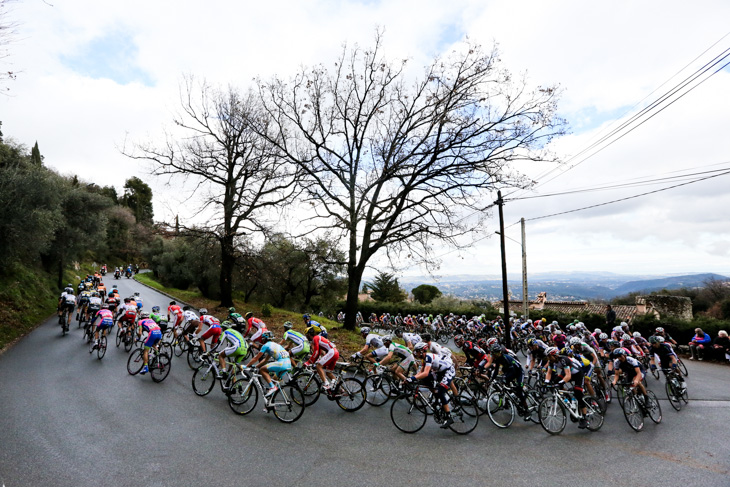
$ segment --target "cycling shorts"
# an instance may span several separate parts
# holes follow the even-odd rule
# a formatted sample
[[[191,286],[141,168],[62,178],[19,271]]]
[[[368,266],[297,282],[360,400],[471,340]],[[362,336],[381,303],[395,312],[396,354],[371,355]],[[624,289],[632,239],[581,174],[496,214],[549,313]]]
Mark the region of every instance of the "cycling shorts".
[[[455,367],[451,366],[450,368],[444,371],[436,373],[433,372],[431,373],[435,383],[439,383],[438,384],[445,388],[449,388],[453,379],[455,376]]]
[[[256,331],[251,338],[251,341],[257,343],[261,343],[261,337],[264,331],[268,331],[266,327],[262,327]]]
[[[377,349],[376,349],[371,352],[371,355],[379,361],[383,359],[384,357],[388,355],[389,351],[387,347],[383,346]]]
[[[64,310],[71,312],[75,309],[75,306],[73,302],[64,302],[61,309]]]
[[[413,362],[414,364],[414,358],[411,354],[410,356],[403,360],[399,361],[396,365],[400,366],[404,371],[408,371],[408,370]]]
[[[290,354],[295,357],[297,357],[305,355],[310,353],[310,346],[309,342],[306,342],[306,341],[301,344],[295,347],[290,350]]]
[[[152,331],[151,331],[147,339],[144,344],[144,348],[149,348],[153,346],[158,343],[161,339],[162,335],[160,330],[154,330]]]
[[[584,374],[586,379],[592,379],[594,371],[594,365],[592,362],[589,366],[585,366],[583,369]]]
[[[97,326],[98,329],[107,328],[113,327],[114,323],[112,319],[107,318],[100,321]]]
[[[267,371],[271,374],[276,374],[279,378],[292,369],[291,359],[288,358],[269,363],[265,366]]]
[[[324,369],[329,370],[334,370],[336,364],[339,357],[339,353],[337,349],[333,348],[329,352],[318,359],[316,363],[323,366]]]
[[[217,344],[222,331],[221,327],[212,327],[207,330],[204,334],[200,336],[200,341],[204,341],[208,338],[213,337],[212,344]]]

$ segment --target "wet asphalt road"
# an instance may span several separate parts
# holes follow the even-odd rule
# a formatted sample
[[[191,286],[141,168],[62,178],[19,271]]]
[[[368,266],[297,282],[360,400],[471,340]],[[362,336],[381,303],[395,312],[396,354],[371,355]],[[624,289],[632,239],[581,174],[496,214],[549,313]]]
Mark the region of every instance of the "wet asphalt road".
[[[596,434],[580,430],[570,421],[561,436],[549,436],[540,426],[518,420],[507,430],[496,429],[485,415],[474,433],[463,437],[441,430],[430,419],[421,431],[411,436],[397,431],[389,418],[389,404],[379,409],[366,405],[357,413],[347,413],[323,398],[307,410],[298,422],[287,426],[261,410],[261,404],[246,418],[232,414],[218,386],[208,397],[196,397],[191,388],[192,372],[183,360],[175,358],[170,376],[158,385],[147,376],[129,376],[126,371],[127,354],[112,345],[102,362],[89,355],[78,327],[64,338],[52,318],[0,356],[0,482],[5,486],[109,486],[278,485],[357,486],[366,485],[489,485],[530,486],[578,484],[601,485],[730,486],[730,367],[707,363],[688,363],[690,404],[678,413],[662,400],[664,419],[659,426],[649,422],[638,435],[630,429],[616,403],[609,407],[604,427]],[[106,285],[117,284],[123,297],[139,289],[149,310],[154,303],[165,308],[170,299],[133,281],[109,279]],[[649,385],[661,399],[664,387],[649,377]]]

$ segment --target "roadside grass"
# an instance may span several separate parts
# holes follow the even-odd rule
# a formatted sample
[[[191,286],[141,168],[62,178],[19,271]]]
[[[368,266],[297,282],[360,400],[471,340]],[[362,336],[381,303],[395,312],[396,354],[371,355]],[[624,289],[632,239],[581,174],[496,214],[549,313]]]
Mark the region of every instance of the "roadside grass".
[[[305,327],[301,313],[286,310],[272,307],[271,317],[264,317],[261,312],[262,304],[258,303],[246,303],[239,297],[234,296],[234,308],[243,315],[250,311],[257,317],[263,320],[266,324],[268,329],[274,333],[276,341],[280,340],[284,333],[283,324],[287,321],[291,321],[294,330],[304,333]],[[228,315],[228,308],[219,306],[219,301],[205,298],[198,291],[179,289],[165,286],[155,279],[154,275],[150,272],[137,274],[134,278],[140,282],[171,295],[198,308],[204,307],[208,309],[210,313],[223,321]],[[362,348],[363,340],[357,331],[346,330],[340,323],[323,317],[313,316],[315,320],[321,323],[328,331],[329,337],[335,342],[340,354],[341,360],[347,360],[350,355]]]

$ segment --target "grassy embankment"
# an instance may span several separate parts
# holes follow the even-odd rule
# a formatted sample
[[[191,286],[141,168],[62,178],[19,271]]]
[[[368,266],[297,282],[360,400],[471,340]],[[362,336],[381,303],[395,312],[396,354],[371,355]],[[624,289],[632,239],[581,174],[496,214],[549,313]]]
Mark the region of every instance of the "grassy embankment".
[[[62,290],[57,289],[56,275],[51,275],[40,269],[35,269],[16,264],[6,271],[4,276],[0,278],[0,351],[13,342],[31,331],[56,311],[58,298]],[[78,271],[71,269],[64,273],[64,283],[72,282],[75,288],[79,281],[78,276],[85,275],[91,272],[91,265],[83,265]]]
[[[198,308],[204,307],[208,309],[210,313],[222,320],[228,315],[227,308],[218,307],[219,301],[204,298],[199,292],[190,290],[183,290],[164,286],[154,278],[153,273],[136,274],[135,279],[154,288],[169,294]],[[242,315],[249,311],[253,312],[255,316],[261,318],[279,341],[283,335],[283,322],[292,321],[295,330],[303,333],[305,328],[301,313],[294,312],[276,308],[272,308],[271,317],[263,317],[260,304],[245,303],[234,299],[234,306]],[[345,330],[338,322],[321,317],[314,318],[326,327],[330,338],[334,340],[340,353],[341,360],[345,360],[353,353],[362,348],[363,340],[357,332]]]

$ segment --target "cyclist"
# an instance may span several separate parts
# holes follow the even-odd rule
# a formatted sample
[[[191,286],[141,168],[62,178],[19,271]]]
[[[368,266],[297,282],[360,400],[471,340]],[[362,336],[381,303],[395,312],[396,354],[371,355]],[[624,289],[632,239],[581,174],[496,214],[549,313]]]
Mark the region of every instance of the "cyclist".
[[[420,335],[413,333],[404,333],[402,329],[398,328],[395,333],[398,337],[403,339],[407,348],[413,350],[416,344],[422,341]]]
[[[80,292],[77,299],[77,309],[76,318],[77,320],[84,319],[87,313],[87,309],[89,301],[92,296],[92,291],[86,288]]]
[[[130,298],[124,298],[124,305],[119,308],[118,312],[116,317],[118,326],[120,329],[124,327],[133,327],[135,323],[137,317],[136,306],[132,304]]]
[[[388,353],[388,349],[384,345],[380,335],[375,333],[371,333],[371,329],[368,327],[362,327],[360,331],[361,336],[365,339],[365,344],[362,349],[352,355],[351,359],[363,357],[363,358],[371,363],[380,362]],[[363,356],[369,349],[371,349],[370,353]]]
[[[305,333],[308,339],[312,344],[312,352],[310,358],[305,362],[305,366],[314,364],[318,374],[321,378],[324,389],[329,391],[331,387],[328,378],[334,381],[335,377],[332,371],[334,370],[336,363],[339,358],[339,353],[334,344],[327,339],[318,334],[313,327],[308,327]]]
[[[483,349],[476,345],[471,341],[465,340],[463,335],[458,335],[454,337],[454,344],[460,348],[461,348],[466,358],[466,362],[470,367],[482,369],[488,361],[488,355]]]
[[[382,338],[384,346],[388,348],[388,353],[380,362],[381,365],[385,365],[393,361],[394,363],[390,370],[402,381],[406,380],[405,374],[407,373],[410,367],[414,362],[414,358],[411,351],[408,347],[392,342],[392,335],[387,335]]]
[[[579,410],[582,416],[579,422],[579,429],[586,429],[588,424],[585,416],[587,409],[584,399],[583,386],[584,381],[583,364],[574,358],[559,354],[557,347],[549,347],[546,352],[548,359],[548,368],[545,379],[545,383],[550,383],[554,378],[553,374],[558,377],[557,385],[561,386],[566,383],[573,382],[573,390],[575,398],[578,402]]]
[[[249,333],[253,327],[256,331],[252,335],[250,341],[252,346],[259,350],[263,342],[261,339],[262,333],[267,330],[266,324],[258,318],[254,317],[252,312],[246,312],[245,318],[247,321],[247,328],[244,337],[248,337]]]
[[[547,361],[546,351],[550,347],[541,340],[534,337],[531,337],[527,339],[529,364],[528,370],[532,372],[535,368],[543,367]]]
[[[606,383],[604,379],[596,351],[590,346],[576,337],[570,339],[570,346],[578,360],[583,360],[584,364],[585,384],[588,391],[592,396],[597,397],[591,381],[595,372],[605,392],[604,397],[606,402],[610,402],[610,394]]]
[[[198,338],[202,353],[206,354],[206,345],[205,340],[212,337],[211,346],[215,349],[222,331],[220,322],[216,317],[209,315],[206,308],[200,308],[199,311],[200,316],[198,325],[195,336]],[[202,334],[202,328],[204,324],[208,326],[208,329]]]
[[[519,360],[510,354],[506,353],[506,349],[500,344],[494,344],[489,348],[495,365],[491,380],[495,380],[497,378],[500,368],[503,368],[505,384],[509,384],[514,383],[513,389],[520,402],[521,415],[525,416],[525,420],[529,422],[528,408],[524,393],[523,384],[524,370]]]
[[[328,334],[326,328],[318,322],[314,320],[312,320],[308,314],[304,314],[303,319],[305,324],[305,328],[313,327],[318,334],[325,338],[328,338]]]
[[[227,373],[227,366],[225,358],[230,357],[236,363],[242,361],[248,353],[248,344],[242,334],[237,330],[230,326],[230,322],[226,321],[221,325],[224,329],[220,339],[220,348],[222,348],[218,356],[222,377],[225,378]]]
[[[246,325],[246,320],[241,314],[237,313],[235,307],[230,307],[228,310],[228,321],[232,322],[234,327],[239,331],[243,331],[243,330]]]
[[[160,328],[163,335],[165,334],[168,327],[168,321],[164,319],[164,318],[160,313],[160,306],[153,306],[151,311],[150,318],[156,322]]]
[[[197,332],[198,329],[201,325],[200,319],[195,313],[189,306],[183,306],[183,322],[184,324],[182,332],[184,340],[186,340],[189,345],[190,340],[188,336],[189,335]]]
[[[677,342],[667,333],[663,327],[657,327],[655,330],[655,335],[653,336],[660,336],[665,339],[665,343],[671,344],[672,346],[676,346]]]
[[[273,341],[273,332],[266,330],[261,333],[261,341],[263,344],[259,353],[246,366],[259,366],[259,370],[264,380],[268,385],[269,389],[265,396],[269,398],[277,389],[271,379],[270,374],[275,374],[280,378],[287,372],[291,370],[292,366],[289,355],[285,348]],[[268,364],[269,359],[274,360]]]
[[[306,336],[292,329],[293,325],[289,320],[283,324],[285,332],[280,344],[285,346],[290,355],[290,359],[295,367],[297,366],[296,358],[303,359],[308,354],[310,353],[310,344]]]
[[[677,356],[673,348],[669,344],[665,342],[664,338],[660,336],[653,336],[649,338],[652,353],[650,363],[650,368],[655,371],[656,367],[655,357],[659,357],[661,370],[666,374],[666,372],[670,367],[676,371],[678,364]],[[676,374],[678,380],[684,392],[686,388],[686,383],[681,374]]]
[[[59,311],[59,317],[66,315],[65,323],[63,326],[66,331],[68,331],[69,325],[69,320],[70,320],[76,305],[76,297],[73,293],[73,290],[69,285],[60,296],[58,305]]]
[[[133,298],[136,303],[138,310],[139,312],[140,310],[140,313],[143,308],[143,300],[141,297],[139,292],[135,292],[134,294],[134,298]]]
[[[102,300],[98,292],[94,291],[88,301],[87,308],[85,314],[85,319],[91,320],[101,308],[102,306]]]
[[[417,381],[424,381],[434,392],[440,400],[444,411],[444,421],[440,428],[446,428],[454,423],[450,410],[448,390],[450,389],[455,373],[455,367],[450,357],[428,352],[428,343],[422,342],[415,345],[413,354],[418,359],[423,361],[423,368],[416,374],[407,379],[408,384]]]
[[[173,323],[173,328],[176,328],[182,324],[184,318],[183,311],[179,305],[174,300],[169,303],[167,310],[167,319],[169,323]]]
[[[112,312],[107,304],[104,304],[94,317],[91,326],[93,327],[95,323],[97,323],[94,336],[95,340],[94,345],[90,351],[91,352],[99,347],[99,333],[101,329],[104,337],[106,336],[109,329],[113,327],[114,323],[114,317]]]
[[[149,371],[148,366],[149,349],[154,346],[161,340],[162,335],[159,326],[150,317],[148,312],[143,311],[140,315],[140,320],[138,324],[138,337],[141,339],[143,331],[147,331],[148,335],[147,339],[144,343],[143,364],[144,364],[140,374],[145,374]]]
[[[642,382],[644,375],[644,371],[642,366],[639,361],[634,358],[629,356],[624,348],[618,348],[611,353],[614,363],[614,368],[616,372],[613,379],[613,385],[616,385],[619,377],[623,372],[631,382],[631,388],[638,388],[644,397],[645,404],[648,404],[647,392]]]

